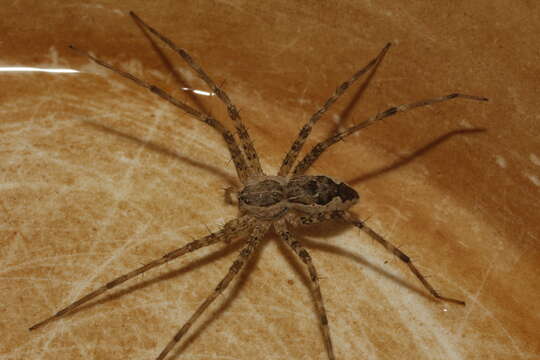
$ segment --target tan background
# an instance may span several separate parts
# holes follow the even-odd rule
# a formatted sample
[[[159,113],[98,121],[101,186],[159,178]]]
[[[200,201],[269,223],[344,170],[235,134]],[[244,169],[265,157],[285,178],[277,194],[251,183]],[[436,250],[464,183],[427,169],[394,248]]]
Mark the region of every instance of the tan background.
[[[95,3],[19,1],[1,5],[0,65],[79,69],[83,74],[0,73],[0,359],[152,359],[222,277],[239,248],[211,247],[141,276],[75,314],[32,333],[25,329],[102,283],[205,234],[236,215],[236,208],[223,201],[223,189],[235,184],[234,171],[220,136],[152,95],[68,50],[67,45],[73,43],[188,99],[181,87],[205,88],[169,50],[164,51],[169,66],[126,13],[131,9],[191,52],[227,91],[241,110],[267,171],[274,172],[300,127],[337,86],[391,41],[394,45],[365,92],[359,94],[357,85],[319,124],[309,144],[392,105],[458,91],[490,97],[489,104],[459,100],[393,117],[336,146],[317,162],[311,173],[324,173],[350,182],[363,196],[355,212],[411,256],[442,293],[467,300],[466,308],[433,302],[405,267],[359,231],[335,224],[297,231],[308,245],[319,269],[338,359],[539,359],[540,126],[538,113],[540,16],[537,1],[497,1],[405,3],[360,1],[318,2],[201,1],[191,2],[100,1]],[[270,236],[246,272],[194,327],[171,359],[327,359],[303,266]],[[222,120],[227,117],[217,99],[199,95],[195,100]]]

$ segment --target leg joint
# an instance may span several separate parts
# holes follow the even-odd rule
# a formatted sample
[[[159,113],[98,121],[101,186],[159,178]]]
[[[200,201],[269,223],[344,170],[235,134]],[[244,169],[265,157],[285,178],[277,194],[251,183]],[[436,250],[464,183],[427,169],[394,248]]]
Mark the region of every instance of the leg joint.
[[[396,248],[394,248],[394,254],[402,260],[402,261],[406,263],[410,263],[410,258],[398,249]]]

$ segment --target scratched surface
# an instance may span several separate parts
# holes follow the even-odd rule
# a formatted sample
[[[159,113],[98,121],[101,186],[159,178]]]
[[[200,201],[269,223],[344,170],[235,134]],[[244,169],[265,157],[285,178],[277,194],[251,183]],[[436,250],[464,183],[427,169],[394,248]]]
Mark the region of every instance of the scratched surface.
[[[221,119],[227,119],[222,105],[211,96],[196,95],[182,88],[208,90],[167,50],[160,54],[126,14],[131,9],[187,49],[226,90],[242,112],[266,170],[274,173],[303,121],[320,106],[337,85],[373,57],[388,40],[395,44],[363,94],[357,85],[316,128],[309,144],[392,105],[459,91],[491,98],[490,104],[456,101],[396,116],[355,136],[325,154],[311,171],[346,180],[361,193],[361,202],[354,211],[409,255],[443,294],[467,300],[466,308],[433,302],[405,267],[356,230],[333,224],[299,231],[318,267],[338,359],[540,359],[539,277],[540,129],[537,112],[540,55],[533,45],[540,30],[539,9],[522,1],[509,8],[500,0],[438,7],[357,1],[316,5],[230,1],[170,2],[159,7],[140,1],[36,4],[32,1],[17,1],[2,7],[0,65],[78,69],[78,74],[0,73],[0,359],[153,359],[225,273],[239,248],[234,245],[208,248],[138,277],[66,318],[31,333],[26,328],[107,281],[211,231],[237,214],[234,206],[225,204],[223,189],[236,184],[233,167],[220,136],[146,92],[69,51],[67,44],[77,45],[159,85]],[[303,266],[271,235],[246,271],[201,319],[171,359],[327,359]]]

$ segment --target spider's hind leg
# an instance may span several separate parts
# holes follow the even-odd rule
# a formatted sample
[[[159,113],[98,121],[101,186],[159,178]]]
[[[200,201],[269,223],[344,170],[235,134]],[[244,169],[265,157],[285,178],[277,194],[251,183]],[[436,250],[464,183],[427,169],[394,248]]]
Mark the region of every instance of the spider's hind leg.
[[[310,255],[301,244],[300,242],[292,237],[287,228],[285,221],[282,220],[274,224],[275,231],[280,237],[295,253],[302,261],[308,269],[312,286],[312,292],[315,299],[317,309],[324,338],[329,360],[335,360],[335,357],[327,317],[319,282],[319,278],[317,272]]]
[[[29,330],[34,330],[39,328],[54,320],[59,318],[71,312],[91,300],[111,289],[153,268],[160,266],[188,253],[213,244],[223,241],[228,242],[232,237],[245,230],[250,227],[250,218],[246,216],[241,218],[232,220],[225,224],[222,230],[193,241],[183,246],[164,255],[160,258],[150,262],[132,271],[114,279],[106,284],[79,299],[62,309],[52,316],[30,327]]]
[[[269,224],[258,224],[252,232],[246,246],[241,250],[239,255],[230,267],[227,274],[218,284],[213,291],[197,309],[178,331],[155,360],[162,360],[182,338],[188,331],[194,323],[217,297],[227,288],[230,283],[243,267],[252,255],[254,251],[259,245],[262,238],[269,228]]]

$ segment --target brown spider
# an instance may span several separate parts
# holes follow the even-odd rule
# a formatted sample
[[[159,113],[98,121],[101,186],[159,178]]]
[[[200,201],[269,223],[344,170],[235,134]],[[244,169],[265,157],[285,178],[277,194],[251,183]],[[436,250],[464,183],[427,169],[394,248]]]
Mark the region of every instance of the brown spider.
[[[316,269],[308,252],[298,240],[289,232],[288,227],[314,224],[333,219],[342,220],[359,228],[404,262],[430,293],[439,300],[465,305],[464,301],[441,296],[412,263],[409,257],[348,211],[359,199],[357,192],[345,183],[323,175],[303,175],[327,148],[359,130],[396,113],[460,97],[487,102],[486,98],[456,93],[408,104],[392,107],[319,143],[293,168],[301,149],[315,124],[339,97],[361,76],[380,62],[391,45],[386,45],[375,58],[338,87],[334,93],[303,127],[286,155],[276,176],[267,176],[262,170],[253,144],[236,108],[225,93],[190,56],[185,50],[178,47],[170,40],[145,23],[135,13],[129,12],[133,19],[177,52],[227,107],[229,116],[234,122],[238,138],[242,147],[240,148],[233,134],[218,120],[193,108],[180,100],[174,98],[163,90],[128,73],[118,69],[87,53],[70,46],[96,63],[109,69],[158,95],[186,112],[194,118],[207,124],[221,133],[227,145],[243,188],[236,194],[241,216],[226,223],[221,230],[191,242],[151,262],[113,280],[79,299],[50,317],[32,326],[28,330],[34,330],[68,313],[94,298],[136,276],[190,252],[249,232],[247,243],[231,266],[227,274],[170,341],[156,359],[163,359],[188,331],[194,323],[213,301],[223,292],[253,254],[263,237],[271,228],[288,245],[307,267],[311,283],[329,360],[335,360],[329,327]]]

